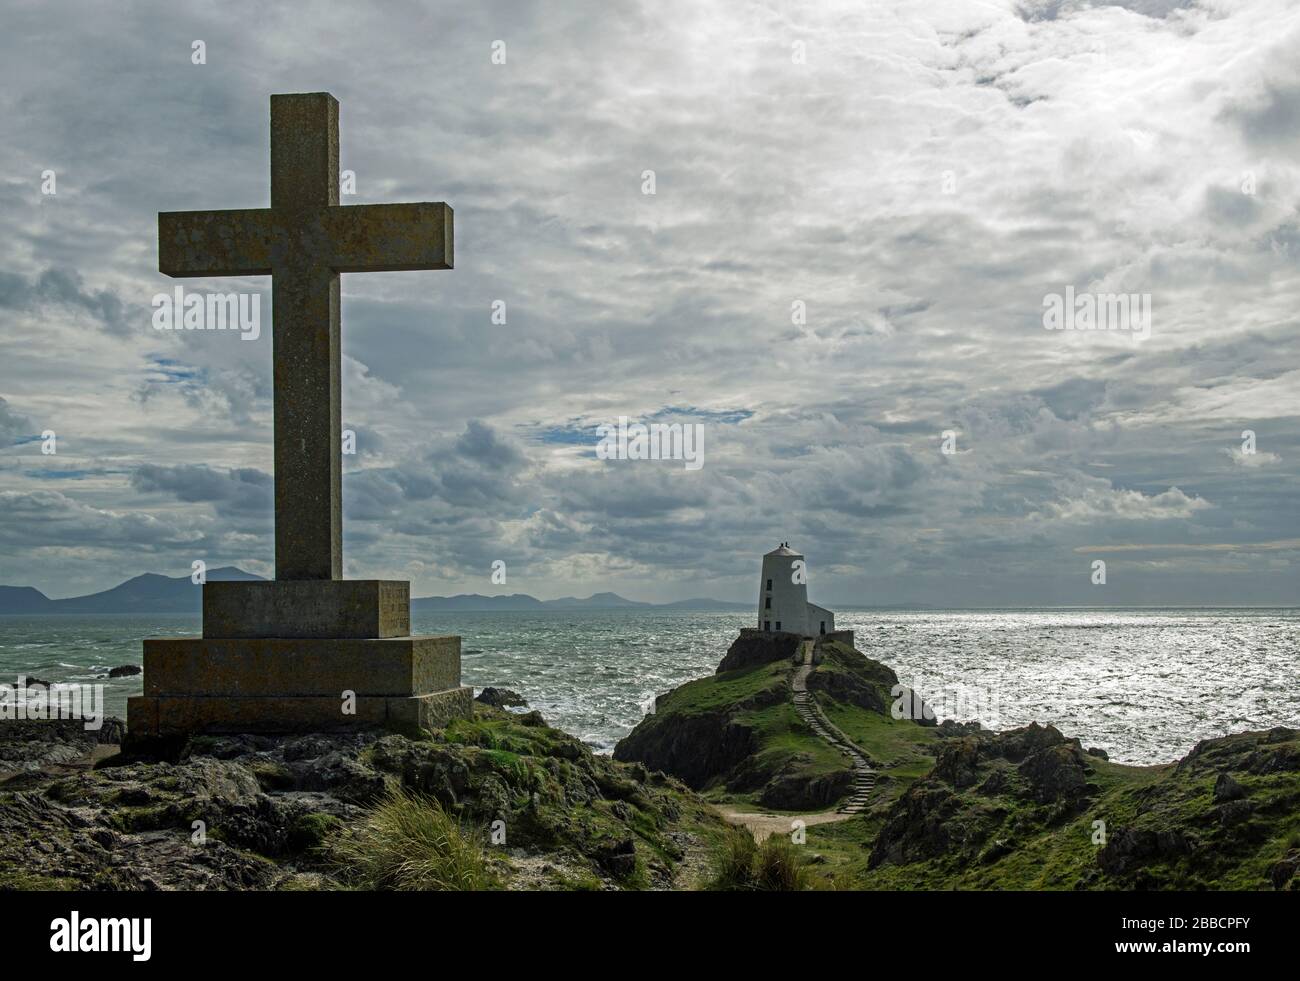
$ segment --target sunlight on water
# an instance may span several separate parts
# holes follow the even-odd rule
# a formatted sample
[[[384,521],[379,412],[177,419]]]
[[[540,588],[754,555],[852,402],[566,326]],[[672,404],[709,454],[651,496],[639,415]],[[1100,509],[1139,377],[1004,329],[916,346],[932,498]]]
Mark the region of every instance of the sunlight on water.
[[[985,710],[957,714],[1005,727],[1045,721],[1126,763],[1167,762],[1184,755],[1198,740],[1241,729],[1300,724],[1300,611],[843,612],[837,615],[838,626],[855,629],[859,650],[892,666],[903,680],[940,704]],[[518,691],[552,723],[578,736],[599,751],[608,751],[647,712],[655,695],[713,671],[747,615],[735,613],[663,613],[636,611],[457,614],[417,616],[414,632],[461,634],[465,684],[504,686]],[[108,714],[124,715],[126,697],[141,691],[141,677],[106,679],[110,667],[140,663],[140,638],[198,634],[195,616],[0,617],[0,678],[11,684],[19,671],[53,682],[103,683]],[[966,702],[942,692],[978,692]]]

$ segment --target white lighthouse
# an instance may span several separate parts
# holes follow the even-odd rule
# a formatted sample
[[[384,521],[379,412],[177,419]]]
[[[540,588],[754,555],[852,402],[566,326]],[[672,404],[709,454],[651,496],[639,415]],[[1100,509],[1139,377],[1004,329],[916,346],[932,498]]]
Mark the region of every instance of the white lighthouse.
[[[784,632],[813,637],[835,632],[834,613],[807,601],[807,570],[804,556],[790,548],[788,543],[783,543],[763,556],[759,596],[758,629],[767,632]]]

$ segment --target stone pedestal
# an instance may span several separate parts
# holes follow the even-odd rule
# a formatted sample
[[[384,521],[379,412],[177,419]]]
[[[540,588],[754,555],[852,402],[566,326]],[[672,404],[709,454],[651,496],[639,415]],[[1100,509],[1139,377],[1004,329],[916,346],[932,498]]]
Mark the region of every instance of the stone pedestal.
[[[287,580],[260,582],[214,582],[203,585],[203,637],[144,640],[144,694],[128,700],[128,730],[132,739],[205,733],[329,731],[359,726],[381,726],[406,731],[437,727],[472,714],[472,689],[460,685],[460,638],[456,636],[410,636],[409,583],[400,581]]]

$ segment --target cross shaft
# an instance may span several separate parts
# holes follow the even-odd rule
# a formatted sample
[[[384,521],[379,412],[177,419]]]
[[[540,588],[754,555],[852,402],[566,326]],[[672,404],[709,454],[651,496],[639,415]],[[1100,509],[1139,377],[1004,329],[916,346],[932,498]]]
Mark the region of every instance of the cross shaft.
[[[340,273],[453,268],[453,211],[444,203],[339,206],[338,102],[328,93],[271,95],[271,208],[159,213],[159,270],[170,277],[272,276],[275,467],[275,554],[277,579],[338,579],[342,578],[341,511]]]

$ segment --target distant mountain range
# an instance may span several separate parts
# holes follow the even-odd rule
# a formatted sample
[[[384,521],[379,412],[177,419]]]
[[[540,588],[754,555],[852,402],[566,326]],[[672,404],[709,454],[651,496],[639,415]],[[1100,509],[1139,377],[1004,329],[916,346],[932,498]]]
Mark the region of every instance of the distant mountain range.
[[[0,614],[48,615],[53,614],[201,613],[201,590],[193,583],[188,575],[175,578],[154,574],[144,574],[128,580],[113,588],[84,596],[61,599],[50,599],[33,587],[0,586]],[[207,579],[214,581],[249,581],[263,578],[234,567],[225,567],[207,571]]]
[[[53,600],[31,586],[0,586],[0,615],[116,614],[201,613],[201,592],[187,575],[173,578],[155,574],[142,574],[110,589],[84,596]],[[568,597],[552,600],[540,600],[523,593],[495,596],[464,594],[448,597],[413,598],[411,605],[413,615],[432,612],[514,611],[635,609],[692,611],[699,610],[750,610],[752,605],[705,599],[693,599],[661,604],[633,601],[611,592],[602,592],[586,598]],[[208,581],[256,581],[264,578],[233,567],[223,567],[207,571]]]

